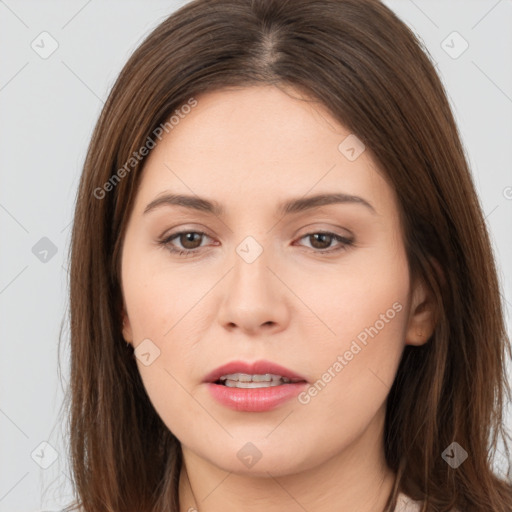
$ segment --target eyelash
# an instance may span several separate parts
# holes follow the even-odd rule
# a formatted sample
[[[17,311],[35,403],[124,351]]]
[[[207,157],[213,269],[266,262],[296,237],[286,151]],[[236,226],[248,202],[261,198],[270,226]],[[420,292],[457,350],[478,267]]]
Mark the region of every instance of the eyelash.
[[[164,247],[172,253],[182,257],[189,257],[200,252],[200,248],[185,250],[176,249],[171,246],[171,241],[176,238],[178,238],[182,235],[192,233],[208,237],[206,233],[199,231],[182,231],[174,233],[163,239],[158,241],[158,244]],[[349,247],[354,245],[354,241],[331,232],[325,231],[315,231],[302,236],[299,240],[309,237],[316,234],[326,235],[330,236],[335,240],[342,244],[336,248],[325,250],[318,250],[312,249],[312,252],[322,255],[336,253],[345,250]]]

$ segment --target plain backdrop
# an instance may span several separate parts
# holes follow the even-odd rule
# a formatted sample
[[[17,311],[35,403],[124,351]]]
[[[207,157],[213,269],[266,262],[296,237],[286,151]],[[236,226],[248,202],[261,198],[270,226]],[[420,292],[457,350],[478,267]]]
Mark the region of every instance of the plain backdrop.
[[[109,90],[128,57],[150,31],[185,2],[151,0],[147,1],[82,0],[44,1],[0,0],[0,223],[1,229],[0,302],[1,308],[0,417],[0,511],[58,510],[70,500],[69,464],[58,414],[68,379],[68,329],[64,329],[61,356],[62,379],[58,376],[58,339],[62,321],[67,323],[67,257],[75,195],[89,139]],[[494,244],[510,330],[512,291],[512,1],[488,0],[389,0],[385,2],[421,37],[445,84],[461,133]]]

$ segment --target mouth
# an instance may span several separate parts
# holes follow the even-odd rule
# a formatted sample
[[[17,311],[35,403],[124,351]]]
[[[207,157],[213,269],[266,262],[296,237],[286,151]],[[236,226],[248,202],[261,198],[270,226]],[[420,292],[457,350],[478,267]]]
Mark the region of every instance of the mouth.
[[[232,361],[217,368],[204,377],[203,382],[210,383],[235,388],[264,388],[297,383],[301,382],[306,383],[307,381],[305,377],[285,367],[269,361],[264,360],[260,360],[255,362],[250,363],[242,361]]]
[[[261,360],[251,363],[240,361],[232,361],[210,372],[203,381],[206,385],[211,397],[223,406],[238,412],[267,412],[289,403],[295,397],[306,387],[308,383],[305,377],[280,365],[269,361]]]
[[[306,382],[305,380],[298,378],[289,378],[279,375],[267,373],[265,374],[256,374],[234,373],[221,376],[221,377],[213,383],[233,388],[243,388],[247,389],[260,388],[265,388],[300,382]]]

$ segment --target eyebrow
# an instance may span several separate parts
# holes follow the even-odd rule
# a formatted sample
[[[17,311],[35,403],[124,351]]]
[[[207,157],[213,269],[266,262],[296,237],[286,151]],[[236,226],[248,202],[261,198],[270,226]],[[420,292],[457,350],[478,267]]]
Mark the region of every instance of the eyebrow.
[[[341,193],[325,193],[312,196],[290,199],[278,205],[277,213],[284,216],[301,212],[322,206],[334,204],[355,204],[364,206],[373,214],[377,214],[375,208],[366,200],[358,196]],[[197,196],[166,193],[152,200],[146,207],[143,213],[146,214],[164,205],[171,206],[178,206],[213,214],[220,217],[224,215],[225,211],[222,205],[216,201]]]

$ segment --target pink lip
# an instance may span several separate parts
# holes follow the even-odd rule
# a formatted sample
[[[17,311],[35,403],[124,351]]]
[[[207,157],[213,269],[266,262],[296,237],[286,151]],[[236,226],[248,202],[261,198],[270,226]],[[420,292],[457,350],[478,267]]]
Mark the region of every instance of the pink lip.
[[[265,360],[261,360],[250,363],[242,361],[233,361],[219,367],[214,370],[205,376],[203,382],[216,382],[221,376],[235,373],[258,374],[273,374],[292,379],[306,381],[306,378],[278,364]]]
[[[204,380],[212,397],[225,406],[238,411],[251,412],[262,412],[271,410],[296,396],[307,384],[306,378],[288,369],[268,361],[262,360],[251,363],[239,361],[233,361],[214,370],[207,375]],[[234,373],[261,374],[271,373],[301,382],[293,382],[276,386],[261,388],[234,388],[215,383],[221,376]]]

